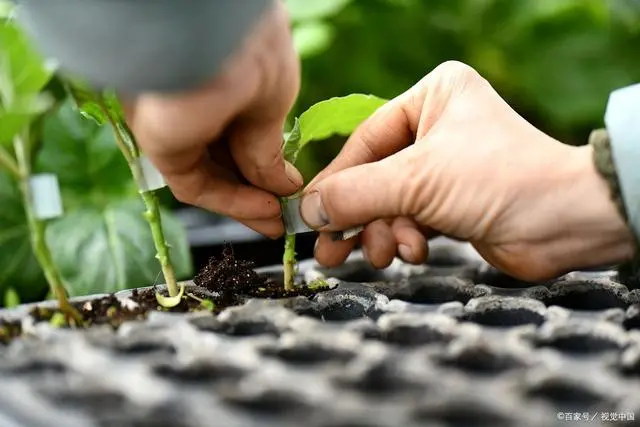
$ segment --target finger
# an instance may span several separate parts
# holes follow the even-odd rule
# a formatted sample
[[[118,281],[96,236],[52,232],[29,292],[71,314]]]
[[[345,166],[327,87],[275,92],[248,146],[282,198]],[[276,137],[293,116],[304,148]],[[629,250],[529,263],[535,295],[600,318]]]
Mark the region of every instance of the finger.
[[[286,196],[297,192],[303,184],[303,178],[299,171],[292,165],[284,160],[282,153],[282,147],[283,139],[282,132],[284,117],[281,121],[267,118],[261,119],[243,120],[234,125],[230,132],[230,152],[242,175],[251,183],[256,186],[279,196]]]
[[[280,237],[284,234],[284,227],[282,222],[280,218],[273,218],[275,219],[259,220],[237,220],[241,223],[252,230],[265,236],[271,239],[276,239]]]
[[[351,167],[328,176],[317,184],[311,192],[306,192],[301,201],[300,211],[303,219],[311,228],[322,231],[334,231],[368,223],[378,219],[402,216],[411,216],[415,209],[414,202],[424,199],[423,188],[415,182],[420,174],[412,171],[417,167],[415,157],[421,154],[415,153],[412,146],[388,158],[372,163]]]
[[[376,268],[380,269],[388,267],[391,263],[396,253],[396,240],[390,226],[383,220],[377,220],[368,225],[361,234],[361,238],[363,253],[368,262]]]
[[[336,267],[345,261],[355,246],[358,240],[358,236],[344,241],[333,241],[329,233],[320,233],[316,242],[314,250],[314,256],[317,262],[321,265],[328,268]]]
[[[269,193],[251,186],[242,184],[235,178],[231,172],[213,162],[204,160],[187,173],[166,175],[165,178],[175,197],[182,202],[203,208],[207,210],[241,220],[275,219],[281,216],[280,205],[276,197]]]
[[[391,228],[397,244],[397,253],[404,261],[413,264],[420,264],[425,262],[428,254],[427,238],[420,230],[416,222],[409,218],[405,217],[399,217],[394,219]]]
[[[408,106],[408,101],[411,97],[412,89],[388,102],[379,108],[354,131],[333,161],[311,181],[308,188],[312,188],[315,183],[336,172],[352,166],[373,162],[389,156],[409,145],[414,141],[414,132],[418,125],[420,111]]]

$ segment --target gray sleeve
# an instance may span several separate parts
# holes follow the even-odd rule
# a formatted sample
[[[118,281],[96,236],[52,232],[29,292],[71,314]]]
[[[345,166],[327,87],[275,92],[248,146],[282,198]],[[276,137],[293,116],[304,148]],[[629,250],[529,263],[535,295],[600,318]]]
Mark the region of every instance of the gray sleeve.
[[[17,16],[44,56],[58,61],[61,69],[100,87],[111,87],[127,93],[146,91],[171,91],[184,89],[203,83],[218,71],[223,63],[241,44],[265,11],[273,4],[273,0],[18,0]]]

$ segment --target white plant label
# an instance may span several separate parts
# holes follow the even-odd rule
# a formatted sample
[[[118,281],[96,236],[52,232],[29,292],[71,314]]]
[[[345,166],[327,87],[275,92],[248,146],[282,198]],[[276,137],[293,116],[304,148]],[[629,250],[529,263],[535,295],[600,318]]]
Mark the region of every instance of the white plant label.
[[[32,200],[33,210],[37,219],[51,219],[59,217],[63,214],[63,209],[61,193],[57,177],[55,174],[37,174],[30,177],[29,182]]]
[[[138,158],[138,162],[142,171],[143,178],[143,182],[141,187],[139,190],[142,192],[147,192],[155,190],[166,187],[167,185],[162,174],[158,170],[149,160],[146,156],[141,156]]]

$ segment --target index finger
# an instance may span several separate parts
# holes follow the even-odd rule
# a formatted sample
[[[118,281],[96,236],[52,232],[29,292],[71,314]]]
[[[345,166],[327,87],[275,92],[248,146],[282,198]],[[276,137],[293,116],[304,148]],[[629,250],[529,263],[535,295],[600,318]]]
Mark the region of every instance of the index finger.
[[[379,108],[354,131],[333,161],[314,178],[306,188],[310,188],[325,177],[341,170],[358,165],[377,161],[387,157],[399,151],[409,145],[414,141],[420,114],[420,110],[416,111],[411,105],[412,89],[391,100]]]

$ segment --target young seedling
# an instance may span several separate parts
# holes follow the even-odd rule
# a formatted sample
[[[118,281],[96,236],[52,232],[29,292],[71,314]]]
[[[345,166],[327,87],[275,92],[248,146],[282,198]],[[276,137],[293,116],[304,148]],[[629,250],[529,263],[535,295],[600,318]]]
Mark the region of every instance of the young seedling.
[[[352,94],[344,97],[335,97],[315,104],[295,119],[292,130],[284,135],[283,153],[285,159],[294,165],[298,155],[309,142],[327,139],[333,135],[348,136],[365,120],[376,110],[386,102],[386,100],[372,95]],[[287,232],[285,236],[285,245],[283,258],[284,278],[284,286],[286,290],[293,290],[297,264],[295,248],[295,234]],[[287,204],[300,195],[299,194],[280,199],[283,211],[287,209]]]
[[[21,194],[32,248],[38,262],[43,271],[52,293],[56,298],[67,323],[77,325],[82,323],[81,314],[69,303],[61,275],[53,260],[52,254],[46,240],[47,220],[54,218],[62,213],[62,209],[56,175],[47,175],[33,176],[31,172],[37,144],[32,132],[35,123],[55,105],[54,98],[44,90],[54,74],[55,66],[44,62],[12,19],[3,17],[0,21],[0,46],[3,46],[0,59],[0,164],[16,181]]]
[[[99,92],[93,91],[80,82],[68,82],[67,86],[78,107],[83,114],[95,120],[100,124],[107,124],[111,126],[115,135],[115,141],[128,165],[146,209],[144,216],[149,225],[156,251],[156,257],[160,264],[169,296],[156,293],[157,302],[163,307],[168,308],[177,306],[182,299],[184,292],[184,283],[178,284],[169,253],[169,246],[165,238],[160,210],[160,205],[155,190],[162,188],[166,185],[161,175],[142,154],[133,135],[126,122],[121,104],[117,96],[110,90]]]

